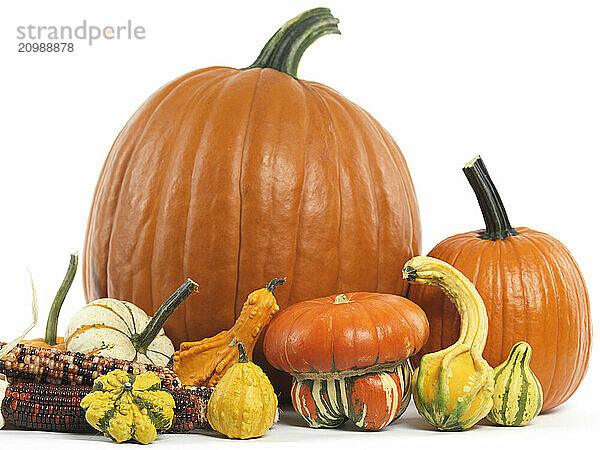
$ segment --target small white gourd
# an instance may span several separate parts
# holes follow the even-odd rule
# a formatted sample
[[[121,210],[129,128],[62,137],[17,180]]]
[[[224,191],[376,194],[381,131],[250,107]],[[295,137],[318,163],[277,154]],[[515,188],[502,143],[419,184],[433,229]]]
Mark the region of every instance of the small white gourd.
[[[171,341],[166,335],[162,327],[170,315],[198,285],[189,279],[183,285],[164,302],[154,316],[150,317],[141,309],[130,302],[109,298],[98,299],[84,306],[71,320],[65,334],[65,341],[67,350],[75,352],[88,353],[136,362],[165,366],[169,363],[174,353],[174,347]]]

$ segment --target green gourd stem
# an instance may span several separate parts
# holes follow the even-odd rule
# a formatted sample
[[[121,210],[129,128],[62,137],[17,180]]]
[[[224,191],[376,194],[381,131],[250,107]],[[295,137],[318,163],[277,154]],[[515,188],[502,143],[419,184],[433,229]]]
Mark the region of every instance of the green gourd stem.
[[[251,65],[241,70],[256,68],[272,68],[296,78],[298,66],[305,50],[320,37],[330,34],[340,34],[338,27],[339,20],[333,16],[328,8],[314,8],[303,13],[292,19],[283,25],[271,38],[263,48],[258,57]]]
[[[463,170],[477,198],[482,213],[484,218],[486,229],[480,233],[479,238],[492,241],[502,240],[510,236],[514,236],[519,234],[511,225],[502,201],[481,157],[478,156],[465,165]]]
[[[238,363],[248,363],[249,361],[245,347],[243,343],[241,342],[237,342],[237,344],[239,355]]]
[[[277,287],[285,283],[286,279],[285,277],[283,278],[275,278],[268,283],[266,287],[267,290],[272,293]]]
[[[57,332],[58,320],[61,309],[67,294],[71,286],[77,271],[78,263],[78,253],[74,253],[70,255],[70,260],[66,274],[56,294],[51,306],[47,321],[44,342],[49,345],[57,345]]]
[[[339,294],[341,295],[337,295],[334,300],[334,304],[339,304],[350,303],[350,301],[345,294]]]
[[[528,354],[531,350],[531,348],[528,343],[523,341],[519,341],[514,345],[509,353],[508,357],[506,358],[507,362],[512,356],[517,357],[526,358]],[[529,360],[526,360],[524,362],[528,364]]]
[[[167,300],[165,300],[156,313],[151,319],[142,332],[133,339],[134,346],[138,352],[145,353],[151,343],[152,343],[163,327],[165,322],[172,314],[175,310],[198,286],[195,282],[188,278]]]

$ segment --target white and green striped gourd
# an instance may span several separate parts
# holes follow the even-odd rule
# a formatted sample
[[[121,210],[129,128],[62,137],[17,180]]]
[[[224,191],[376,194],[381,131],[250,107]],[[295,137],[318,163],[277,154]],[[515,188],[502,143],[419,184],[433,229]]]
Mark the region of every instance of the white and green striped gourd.
[[[543,401],[543,393],[540,383],[529,366],[532,350],[528,342],[518,342],[511,350],[506,361],[494,369],[495,375],[495,380],[493,396],[493,406],[487,418],[498,425],[509,426],[524,426],[540,413]]]

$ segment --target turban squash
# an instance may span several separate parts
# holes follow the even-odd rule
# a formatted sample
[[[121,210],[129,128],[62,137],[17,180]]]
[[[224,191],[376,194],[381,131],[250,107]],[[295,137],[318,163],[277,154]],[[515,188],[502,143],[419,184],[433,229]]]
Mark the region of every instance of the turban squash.
[[[550,235],[523,227],[515,228],[511,226],[499,195],[482,160],[478,157],[467,164],[463,170],[474,190],[484,217],[486,229],[454,235],[439,243],[428,255],[451,264],[473,282],[484,301],[489,319],[489,331],[483,357],[494,368],[506,360],[513,345],[520,341],[526,341],[532,348],[531,368],[541,384],[544,396],[542,411],[552,408],[566,401],[575,391],[585,375],[588,365],[591,340],[590,308],[588,294],[582,274],[572,255],[562,243]],[[426,286],[410,286],[408,297],[423,308],[430,322],[430,336],[420,353],[412,360],[417,363],[422,355],[445,348],[458,339],[460,322],[458,313],[439,290]]]
[[[403,413],[409,403],[411,373],[407,358],[416,353],[427,339],[428,321],[422,309],[406,298],[389,294],[358,292],[303,301],[293,305],[275,316],[265,331],[264,350],[267,360],[276,368],[290,373],[294,378],[291,393],[292,405],[311,427],[337,427],[348,418],[358,427],[365,430],[381,430]]]
[[[102,297],[126,298],[151,314],[183,278],[190,277],[201,285],[202,307],[195,307],[193,299],[176,311],[164,327],[175,345],[212,336],[232,326],[249,292],[276,276],[287,275],[288,282],[277,295],[281,309],[296,302],[337,292],[364,290],[405,294],[408,287],[398,269],[421,249],[421,227],[414,188],[404,157],[391,136],[370,114],[328,86],[296,78],[296,68],[305,49],[320,36],[338,32],[337,21],[326,8],[318,8],[306,12],[286,23],[268,42],[255,62],[247,68],[209,67],[186,74],[158,90],[134,114],[117,137],[101,171],[91,207],[83,255],[84,286],[87,302]],[[256,352],[255,361],[265,367],[261,352]]]

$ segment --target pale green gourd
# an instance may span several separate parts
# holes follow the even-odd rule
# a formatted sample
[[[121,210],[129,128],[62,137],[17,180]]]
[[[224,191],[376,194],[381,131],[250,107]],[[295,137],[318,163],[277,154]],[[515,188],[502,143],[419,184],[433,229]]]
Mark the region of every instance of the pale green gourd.
[[[529,365],[533,350],[527,342],[518,342],[511,350],[506,361],[494,369],[495,373],[495,384],[493,394],[493,406],[487,418],[497,424],[507,426],[521,426],[525,425],[538,415],[541,410],[543,401],[543,392],[539,382]]]

